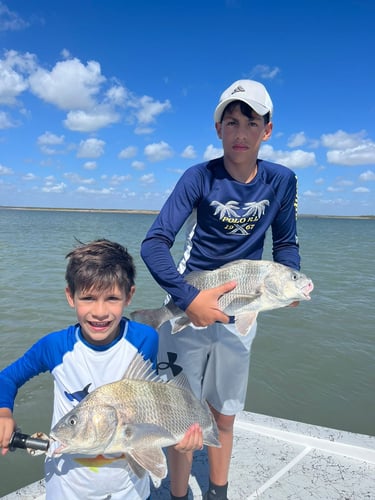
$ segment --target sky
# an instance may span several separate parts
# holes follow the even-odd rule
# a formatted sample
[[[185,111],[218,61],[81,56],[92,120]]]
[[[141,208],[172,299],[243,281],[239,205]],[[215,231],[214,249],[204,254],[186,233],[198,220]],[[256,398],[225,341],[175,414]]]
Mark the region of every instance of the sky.
[[[375,2],[371,0],[342,0],[339,4],[325,0],[189,0],[136,0],[63,0],[0,0],[0,206],[111,209],[159,210],[183,172],[193,165],[222,155],[222,145],[215,132],[213,113],[222,92],[237,79],[253,79],[265,84],[274,102],[273,135],[261,146],[260,158],[289,166],[298,176],[300,214],[335,215],[375,215],[375,28]]]

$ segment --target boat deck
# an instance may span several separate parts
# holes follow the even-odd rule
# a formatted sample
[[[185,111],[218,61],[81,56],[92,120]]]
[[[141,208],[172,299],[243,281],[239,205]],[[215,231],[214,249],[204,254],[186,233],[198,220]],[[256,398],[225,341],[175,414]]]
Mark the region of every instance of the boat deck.
[[[229,500],[247,500],[260,498],[264,500],[304,500],[308,499],[327,500],[375,500],[375,437],[350,433],[242,411],[236,418],[234,447],[232,457],[228,494]],[[190,483],[190,498],[200,499],[207,488],[208,480],[208,467],[206,450],[195,453]],[[43,500],[44,481],[39,481],[29,486],[2,498],[2,500]],[[169,500],[168,477],[158,489],[152,489],[152,500]]]

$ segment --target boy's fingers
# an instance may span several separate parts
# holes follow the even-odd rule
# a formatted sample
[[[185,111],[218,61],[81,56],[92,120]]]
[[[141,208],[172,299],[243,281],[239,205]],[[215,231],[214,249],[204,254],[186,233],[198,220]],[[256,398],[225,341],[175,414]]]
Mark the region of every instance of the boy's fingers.
[[[229,292],[233,290],[237,285],[236,281],[232,281],[234,280],[227,282],[222,285],[221,285],[215,289],[219,292],[219,297],[224,294]]]

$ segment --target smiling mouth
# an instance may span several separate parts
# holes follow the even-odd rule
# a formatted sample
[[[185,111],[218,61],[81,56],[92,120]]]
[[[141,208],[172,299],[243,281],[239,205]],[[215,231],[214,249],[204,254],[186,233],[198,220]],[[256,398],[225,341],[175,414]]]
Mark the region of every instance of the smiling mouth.
[[[89,323],[91,327],[96,328],[105,328],[110,326],[111,322],[108,321],[104,322],[94,322],[90,321]]]

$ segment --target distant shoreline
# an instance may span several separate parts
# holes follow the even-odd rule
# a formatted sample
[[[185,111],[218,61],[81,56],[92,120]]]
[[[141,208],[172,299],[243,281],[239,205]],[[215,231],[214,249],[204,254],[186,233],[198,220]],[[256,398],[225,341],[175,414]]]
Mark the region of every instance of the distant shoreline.
[[[159,213],[159,210],[124,209],[116,209],[72,208],[34,207],[3,206],[0,206],[0,210],[30,211],[49,211],[72,212],[97,213],[114,213],[137,214],[146,214],[155,215]],[[297,217],[302,218],[320,218],[343,219],[360,219],[373,220],[375,219],[375,215],[359,215],[361,216],[347,215],[342,216],[336,215],[325,215],[305,214],[301,214]]]
[[[159,210],[122,209],[97,209],[75,208],[59,208],[47,207],[22,207],[4,206],[0,206],[0,209],[7,210],[30,211],[50,211],[73,212],[91,212],[114,213],[119,213],[142,214],[158,214]]]

